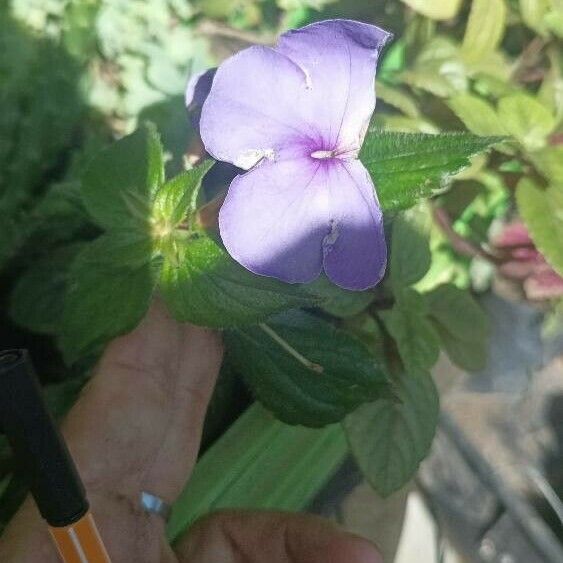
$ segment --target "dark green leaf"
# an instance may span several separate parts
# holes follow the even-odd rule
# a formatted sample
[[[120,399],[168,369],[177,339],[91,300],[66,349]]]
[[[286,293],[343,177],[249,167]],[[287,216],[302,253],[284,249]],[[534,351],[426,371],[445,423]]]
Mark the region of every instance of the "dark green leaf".
[[[415,474],[420,463],[428,453],[434,436],[439,414],[439,396],[430,374],[415,378],[404,375],[396,383],[396,392],[401,402],[386,399],[382,399],[363,405],[345,419],[344,425],[351,450],[364,476],[381,496],[387,496],[405,485]]]
[[[323,275],[316,280],[306,286],[307,290],[316,298],[320,299],[320,307],[330,314],[337,317],[346,318],[356,315],[364,310],[373,302],[375,295],[373,291],[352,291],[344,289],[332,283],[327,277]]]
[[[421,225],[412,218],[405,215],[399,215],[394,218],[393,223],[391,241],[390,276],[394,288],[399,289],[413,284],[420,280],[429,270],[431,262],[431,256],[428,238]]]
[[[451,133],[436,135],[414,134],[385,132],[373,129],[367,134],[360,155],[360,159],[368,170],[375,184],[380,203],[384,210],[393,210],[407,208],[415,204],[419,199],[429,197],[447,188],[450,177],[469,165],[471,157],[502,141],[504,137],[481,137],[468,133]]]
[[[149,223],[151,198],[164,180],[164,158],[159,136],[154,128],[146,126],[116,142],[93,158],[82,177],[82,191],[85,205],[89,213],[98,224],[107,229],[131,226],[137,229]]]
[[[172,241],[169,248],[164,252],[165,256],[160,282],[160,290],[173,315],[179,320],[206,326],[220,327],[260,322],[273,314],[296,307],[313,303],[313,298],[302,287],[283,283],[274,279],[254,275],[234,261],[216,240],[201,232],[186,240],[177,239]]]
[[[427,308],[423,296],[411,289],[407,289],[396,295],[396,303],[391,311],[380,314],[388,330],[396,342],[406,372],[411,376],[427,373],[438,360],[440,349],[440,339],[433,325],[427,317]]]
[[[141,251],[121,245],[119,237],[110,237],[104,236],[92,243],[79,254],[70,271],[68,290],[65,298],[59,342],[67,362],[71,363],[95,350],[116,336],[129,332],[138,324],[148,309],[155,284],[156,266],[145,253],[145,245],[141,242]],[[135,257],[126,266],[120,265],[123,256]],[[144,261],[139,257],[145,255]]]
[[[49,334],[54,334],[57,330],[62,316],[64,298],[70,267],[77,253],[83,248],[83,244],[78,243],[57,249],[49,255],[44,257],[35,264],[20,277],[11,295],[10,304],[10,315],[17,324],[32,331]]]
[[[462,290],[451,284],[444,284],[424,295],[428,303],[429,315],[434,322],[437,331],[448,355],[453,362],[463,369],[474,371],[481,369],[485,366],[487,360],[489,327],[488,318],[468,291]]]
[[[293,311],[277,316],[265,325],[247,327],[229,331],[225,335],[229,358],[247,382],[258,399],[281,420],[290,424],[299,424],[316,427],[340,420],[360,404],[390,394],[385,372],[361,341],[318,318],[303,312]]]

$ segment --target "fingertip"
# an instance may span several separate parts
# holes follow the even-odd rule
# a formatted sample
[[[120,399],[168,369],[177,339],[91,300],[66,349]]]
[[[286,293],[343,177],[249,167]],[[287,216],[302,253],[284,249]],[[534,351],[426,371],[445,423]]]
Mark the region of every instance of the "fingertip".
[[[343,533],[331,541],[327,549],[328,556],[327,561],[330,563],[384,563],[383,558],[378,549],[372,542],[362,537],[348,533]]]

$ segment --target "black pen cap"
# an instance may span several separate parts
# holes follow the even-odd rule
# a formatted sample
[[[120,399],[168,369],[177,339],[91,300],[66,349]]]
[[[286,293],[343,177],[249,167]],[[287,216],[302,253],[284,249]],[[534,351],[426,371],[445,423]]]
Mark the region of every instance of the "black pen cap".
[[[41,389],[26,350],[7,350],[0,353],[0,427],[5,433],[14,453],[18,470],[23,471],[41,515],[53,528],[69,525],[77,521],[87,512],[89,508],[83,485],[64,441],[52,417],[48,411],[42,395]]]

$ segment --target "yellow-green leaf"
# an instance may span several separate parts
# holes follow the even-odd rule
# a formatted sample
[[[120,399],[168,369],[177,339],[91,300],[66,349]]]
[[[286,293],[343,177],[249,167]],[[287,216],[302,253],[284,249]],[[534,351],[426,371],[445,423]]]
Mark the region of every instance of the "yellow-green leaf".
[[[552,186],[544,190],[540,188],[528,179],[522,179],[518,185],[516,195],[520,214],[527,226],[534,243],[550,264],[562,276],[563,274],[563,186]]]
[[[447,103],[452,110],[470,131],[475,134],[484,136],[489,135],[505,134],[508,132],[500,120],[495,110],[489,103],[478,97],[468,94],[460,94],[450,99]]]
[[[468,22],[462,44],[462,57],[468,62],[476,62],[484,58],[492,51],[496,49],[503,37],[506,23],[507,8],[504,0],[473,0]]]
[[[431,19],[438,20],[447,20],[456,16],[459,11],[461,4],[461,0],[401,0],[402,2],[410,7],[417,12]]]
[[[544,106],[533,96],[523,93],[519,93],[504,97],[499,101],[498,110],[498,116],[508,132],[524,145],[525,148],[531,151],[540,149],[545,146],[547,137],[551,132],[555,126],[555,119],[551,112]]]

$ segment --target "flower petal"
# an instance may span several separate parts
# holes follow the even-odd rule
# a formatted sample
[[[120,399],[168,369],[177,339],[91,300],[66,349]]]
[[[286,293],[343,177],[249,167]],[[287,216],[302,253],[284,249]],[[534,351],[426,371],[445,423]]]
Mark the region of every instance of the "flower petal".
[[[252,170],[235,178],[231,184],[225,202],[220,210],[219,221],[221,235],[228,252],[235,260],[254,273],[277,278],[290,283],[304,283],[314,280],[322,270],[322,243],[328,231],[329,211],[327,180],[324,167],[310,158],[284,160],[273,163],[265,160]]]
[[[217,69],[213,68],[200,72],[196,73],[190,77],[186,88],[185,97],[185,105],[189,112],[192,123],[195,129],[199,131],[199,123],[201,115],[201,109],[210,92],[214,77]]]
[[[331,212],[331,233],[324,239],[324,268],[327,275],[334,283],[344,288],[354,290],[363,290],[376,285],[382,278],[386,269],[387,252],[383,224],[382,212],[376,197],[373,184],[367,171],[358,160],[346,160],[333,159],[327,165]]]
[[[250,168],[263,158],[277,159],[283,156],[304,154],[303,142],[319,136],[318,129],[306,115],[313,102],[311,90],[307,88],[306,76],[302,69],[285,56],[268,47],[254,46],[240,52],[223,63],[217,70],[210,93],[203,106],[200,124],[201,136],[207,151],[218,160],[226,161],[245,169]]]
[[[276,49],[287,56],[303,68],[308,77],[309,85],[319,101],[313,121],[319,124],[325,136],[329,148],[338,147],[341,151],[359,149],[375,106],[375,94],[374,81],[378,56],[391,34],[375,26],[350,20],[330,20],[312,24],[300,29],[287,32],[281,36]]]

